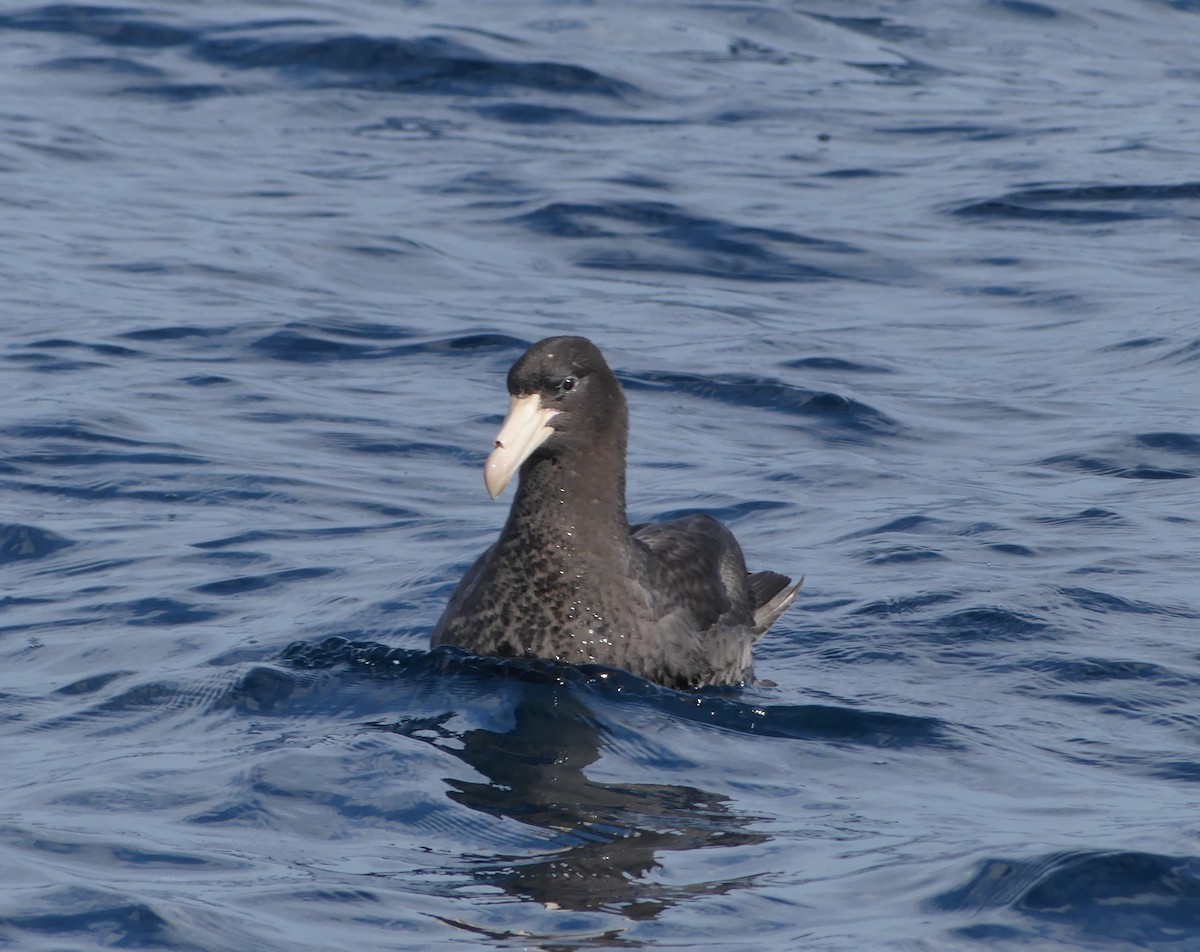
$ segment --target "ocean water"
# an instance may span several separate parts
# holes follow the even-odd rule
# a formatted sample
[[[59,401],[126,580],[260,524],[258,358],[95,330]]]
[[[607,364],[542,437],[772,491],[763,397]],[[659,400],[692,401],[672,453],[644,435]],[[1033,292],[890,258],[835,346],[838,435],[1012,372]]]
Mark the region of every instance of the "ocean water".
[[[0,28],[0,947],[27,950],[637,949],[824,950],[1200,950],[1200,122],[1200,5],[1187,0],[636,3],[165,0],[152,6],[4,3]],[[630,514],[638,521],[709,510],[735,529],[751,565],[807,578],[801,598],[756,649],[759,683],[739,690],[675,693],[624,674],[428,651],[428,634],[456,580],[502,524],[507,505],[487,500],[480,467],[507,405],[503,374],[531,341],[564,331],[596,339],[623,380],[631,403]]]

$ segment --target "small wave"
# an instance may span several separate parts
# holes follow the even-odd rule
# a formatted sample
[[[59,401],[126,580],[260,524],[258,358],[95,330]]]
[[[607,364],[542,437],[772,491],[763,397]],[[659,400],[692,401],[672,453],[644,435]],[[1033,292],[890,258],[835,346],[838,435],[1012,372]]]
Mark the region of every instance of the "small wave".
[[[927,61],[897,53],[898,61],[874,63],[855,63],[854,65],[895,85],[921,85],[926,84],[936,77],[945,75],[948,71]]]
[[[898,173],[868,168],[855,167],[838,169],[817,173],[819,178],[842,179],[859,179],[892,177]]]
[[[933,561],[947,561],[946,556],[936,550],[917,546],[901,545],[878,550],[869,555],[869,564],[876,565],[903,564]]]
[[[806,15],[814,20],[831,24],[843,29],[872,38],[897,43],[904,41],[923,38],[927,35],[925,30],[913,24],[889,17],[877,16],[851,17],[810,12]]]
[[[84,467],[139,465],[186,466],[206,465],[209,460],[188,454],[157,451],[117,453],[96,451],[88,452],[53,452],[46,449],[11,457],[15,461],[59,468],[75,466]]]
[[[306,19],[277,20],[214,28],[185,28],[144,16],[138,10],[96,6],[56,4],[0,16],[0,28],[83,36],[109,47],[155,49],[186,47],[194,58],[229,70],[273,70],[307,84],[332,85],[389,92],[491,95],[502,90],[533,89],[549,95],[581,95],[621,99],[639,92],[633,84],[575,63],[508,59],[491,56],[462,42],[435,35],[413,39],[356,35],[280,38],[282,29],[319,29],[326,25]],[[122,90],[180,101],[237,93],[237,87],[222,84],[162,83]],[[125,73],[119,58],[92,56],[92,68]],[[245,35],[229,35],[237,28]]]
[[[1055,526],[1062,525],[1099,525],[1114,524],[1124,522],[1124,518],[1118,512],[1098,507],[1093,507],[1076,512],[1063,515],[1044,516],[1034,517],[1032,521],[1042,524]]]
[[[132,673],[126,670],[94,674],[58,688],[55,693],[60,695],[71,696],[86,696],[102,690],[121,678],[128,676]]]
[[[122,339],[144,342],[174,341],[193,338],[206,338],[226,336],[229,332],[229,328],[212,328],[193,325],[165,325],[142,328],[124,332],[119,335]]]
[[[1058,591],[1081,607],[1102,615],[1114,613],[1164,616],[1197,617],[1197,613],[1181,608],[1174,608],[1119,596],[1083,587],[1063,587]]]
[[[73,373],[106,367],[105,362],[59,357],[61,356],[35,351],[30,351],[19,355],[7,355],[5,359],[12,361],[18,361],[40,372],[47,373]]]
[[[781,365],[791,369],[829,371],[844,373],[874,373],[885,374],[894,372],[891,368],[875,364],[864,363],[833,357],[809,357],[786,361]]]
[[[1072,934],[1132,943],[1137,948],[1185,948],[1178,941],[1200,930],[1200,857],[1174,856],[1135,851],[1090,850],[1050,854],[1030,860],[990,859],[980,864],[968,881],[931,899],[928,905],[937,911],[983,913],[1004,908],[1036,923],[1052,923]],[[959,930],[970,937],[984,938],[993,933],[991,924],[981,923]],[[1047,937],[1040,926],[1032,924],[1025,937],[1034,943]]]
[[[120,76],[135,76],[145,78],[164,78],[167,74],[161,69],[123,57],[109,56],[72,56],[51,60],[41,64],[41,68],[51,70],[59,70],[75,74],[83,72],[92,72]]]
[[[111,947],[144,948],[181,948],[190,947],[164,914],[146,902],[109,891],[80,886],[57,888],[30,901],[32,906],[44,910],[0,917],[0,932],[24,934],[31,937],[42,936],[58,947],[64,936],[104,937],[103,943]]]
[[[1168,452],[1183,456],[1200,457],[1200,434],[1171,432],[1154,432],[1140,435],[1136,437],[1137,445],[1144,447]]]
[[[937,138],[953,141],[957,140],[971,142],[988,141],[1011,138],[1023,132],[1013,127],[998,127],[969,122],[959,122],[951,124],[898,126],[884,128],[879,131],[886,133]]]
[[[96,356],[125,358],[141,356],[141,352],[124,346],[104,343],[94,343],[61,338],[51,338],[32,342],[27,345],[31,353],[27,357],[48,361],[52,361],[51,354],[41,353],[47,351],[56,353],[67,350],[83,351]],[[98,366],[93,362],[89,362],[89,366]]]
[[[941,525],[941,521],[922,515],[915,514],[896,517],[883,524],[865,529],[846,535],[843,539],[870,538],[884,534],[926,532],[936,534]]]
[[[115,672],[90,680],[73,682],[56,692],[54,697],[64,701],[75,697],[91,700],[86,706],[64,711],[56,711],[44,719],[30,724],[30,729],[36,731],[54,731],[85,726],[92,735],[135,732],[149,724],[181,711],[201,711],[208,692],[200,686],[192,686],[164,681],[150,681],[135,683],[114,693],[108,693],[107,689],[118,685],[125,680],[127,672]]]
[[[1182,346],[1175,349],[1166,355],[1164,359],[1179,363],[1189,363],[1200,359],[1200,338],[1187,342]]]
[[[578,94],[618,98],[629,96],[638,90],[631,84],[573,63],[505,60],[493,58],[461,42],[436,36],[413,39],[347,35],[293,40],[222,36],[200,39],[193,44],[194,55],[207,62],[240,69],[281,69],[299,75],[340,74],[344,77],[338,84],[379,91],[485,95],[506,88],[529,88],[556,95]]]
[[[1027,220],[1076,224],[1104,224],[1161,217],[1175,217],[1179,210],[1162,207],[1165,202],[1193,202],[1200,198],[1200,182],[1168,185],[1110,185],[1047,187],[1018,190],[997,198],[966,204],[954,209],[954,213],[962,217],[989,220]]]
[[[889,617],[911,615],[933,605],[945,604],[953,601],[959,596],[952,592],[924,592],[916,595],[873,601],[854,610],[853,614],[885,618]]]
[[[507,102],[478,106],[476,112],[485,118],[507,123],[526,125],[552,125],[569,124],[599,126],[638,125],[669,125],[667,120],[647,119],[628,115],[606,116],[573,108],[551,106],[539,103]]]
[[[163,82],[165,83],[141,84],[123,87],[117,93],[122,96],[141,96],[176,103],[186,103],[236,94],[237,88],[226,84],[201,83]]]
[[[276,572],[253,575],[240,575],[196,586],[191,590],[203,594],[226,596],[234,596],[287,584],[305,581],[333,574],[336,570],[331,568],[310,567],[283,570]]]
[[[784,230],[752,227],[694,215],[679,207],[665,202],[616,202],[601,204],[554,202],[514,219],[533,231],[550,236],[589,241],[589,246],[575,261],[581,267],[630,271],[655,271],[690,274],[749,281],[809,281],[853,277],[840,271],[798,260],[794,256],[801,247],[815,254],[844,256],[861,254],[861,249],[844,243],[817,239]]]
[[[75,544],[73,541],[52,531],[31,525],[15,524],[0,524],[0,564],[39,559],[44,558]]]
[[[275,541],[316,540],[358,535],[368,530],[360,526],[329,526],[316,528],[276,530],[250,530],[230,536],[190,543],[192,547],[203,550],[217,550]],[[408,524],[417,518],[417,513],[410,511],[402,511],[401,522],[382,526],[371,526],[372,530],[389,530],[399,524]]]
[[[894,435],[900,431],[900,425],[881,411],[848,397],[824,391],[809,390],[770,378],[745,375],[724,375],[708,376],[661,371],[621,377],[628,389],[663,389],[685,393],[731,405],[825,420],[836,425],[839,432],[850,438],[853,433],[876,435]]]
[[[1113,458],[1080,453],[1065,453],[1039,459],[1036,464],[1078,472],[1125,479],[1148,480],[1170,480],[1195,478],[1198,474],[1190,469],[1158,466],[1152,464],[1123,461]]]
[[[1022,17],[1038,20],[1049,20],[1062,18],[1062,14],[1052,7],[1029,0],[993,0],[993,3],[1006,11]]]
[[[1157,683],[1173,682],[1179,684],[1181,679],[1177,675],[1158,665],[1146,662],[1100,658],[1052,658],[1037,665],[1056,682],[1067,684],[1084,684],[1135,681],[1145,681]]]
[[[105,606],[113,612],[124,612],[127,616],[127,624],[137,626],[173,627],[179,625],[193,624],[210,620],[218,616],[218,612],[200,608],[194,605],[177,599],[158,597],[150,597],[119,605]]]
[[[144,847],[127,843],[116,845],[100,837],[59,832],[35,826],[30,828],[14,827],[2,828],[6,845],[14,845],[23,850],[30,850],[60,857],[66,855],[89,853],[109,867],[136,867],[142,870],[158,869],[201,868],[224,872],[237,869],[243,864],[212,851],[200,853],[184,853],[165,848],[156,848],[148,842]]]
[[[206,387],[233,384],[232,378],[221,375],[207,374],[184,377],[180,381],[188,386],[199,387]]]
[[[993,642],[997,640],[1021,641],[1040,637],[1052,630],[1050,625],[1029,613],[1019,612],[995,606],[980,606],[961,610],[939,617],[931,627],[936,631],[940,630],[941,636],[948,642],[958,643],[970,640]]]
[[[394,357],[405,352],[405,348],[401,346],[383,346],[379,344],[360,344],[338,339],[334,332],[309,325],[290,325],[285,328],[271,333],[254,341],[250,346],[263,356],[271,359],[296,363],[322,363],[346,360],[383,359]]]
[[[193,42],[198,35],[196,31],[139,18],[132,9],[63,3],[50,5],[0,17],[0,29],[21,30],[80,35],[111,46],[161,49]]]
[[[790,504],[775,500],[751,500],[720,508],[708,507],[689,507],[670,510],[655,514],[653,521],[660,522],[682,518],[692,515],[709,515],[724,523],[732,524],[753,512],[768,511],[788,508]],[[641,526],[633,526],[630,530],[635,530]]]
[[[393,343],[398,339],[409,340],[410,334],[391,326],[348,323],[332,325],[295,323],[251,342],[252,348],[268,358],[295,363],[322,363],[346,360],[381,360],[421,354],[456,352],[519,352],[528,347],[528,342],[502,334],[472,334],[417,342]]]
[[[1156,480],[1190,479],[1200,475],[1200,434],[1174,431],[1153,431],[1134,435],[1115,441],[1095,452],[1074,451],[1055,454],[1038,460],[1036,464],[1074,471],[1125,479]]]
[[[1032,557],[1038,554],[1037,550],[1021,544],[1015,543],[992,543],[987,545],[989,550],[1003,555],[1010,555],[1020,557]]]
[[[71,419],[45,423],[23,423],[4,427],[2,432],[15,439],[42,440],[53,441],[57,444],[77,442],[112,444],[131,447],[149,446],[153,444],[117,434],[108,430],[105,423]]]
[[[1126,350],[1135,350],[1159,345],[1168,342],[1169,338],[1158,336],[1140,336],[1138,337],[1129,339],[1101,348],[1101,352],[1110,352]]]

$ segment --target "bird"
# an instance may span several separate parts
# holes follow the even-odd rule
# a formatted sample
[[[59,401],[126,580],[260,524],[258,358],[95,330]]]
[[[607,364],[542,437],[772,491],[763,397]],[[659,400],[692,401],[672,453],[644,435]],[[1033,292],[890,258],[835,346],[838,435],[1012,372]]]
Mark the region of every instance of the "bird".
[[[484,485],[494,500],[517,475],[517,491],[499,538],[473,563],[456,587],[432,632],[431,646],[452,645],[481,656],[528,657],[621,669],[667,687],[685,689],[753,683],[752,646],[792,604],[802,583],[770,570],[748,573],[741,547],[730,530],[709,514],[697,513],[668,521],[629,525],[626,513],[627,404],[621,384],[596,345],[582,336],[554,336],[532,344],[508,372],[509,409],[484,468]]]

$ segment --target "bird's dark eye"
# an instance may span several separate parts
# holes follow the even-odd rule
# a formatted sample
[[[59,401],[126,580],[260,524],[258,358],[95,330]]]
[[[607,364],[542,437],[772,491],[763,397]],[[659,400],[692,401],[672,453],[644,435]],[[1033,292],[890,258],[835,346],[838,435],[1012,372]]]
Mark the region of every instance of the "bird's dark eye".
[[[576,378],[572,376],[567,376],[560,381],[558,385],[558,389],[563,392],[568,392],[574,389],[577,382]]]

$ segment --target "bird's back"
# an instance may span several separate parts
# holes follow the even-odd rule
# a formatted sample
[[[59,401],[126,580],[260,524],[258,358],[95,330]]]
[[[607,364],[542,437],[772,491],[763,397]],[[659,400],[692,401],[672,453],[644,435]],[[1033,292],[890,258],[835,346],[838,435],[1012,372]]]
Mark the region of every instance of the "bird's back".
[[[753,644],[790,603],[794,593],[782,594],[790,579],[773,571],[748,575],[741,547],[729,529],[707,514],[694,514],[672,521],[635,526],[631,531],[632,541],[645,552],[641,584],[648,589],[655,607],[646,632],[654,647],[666,647],[666,681],[688,686],[729,683],[752,679],[751,652]],[[761,613],[768,604],[772,613],[768,621]]]

